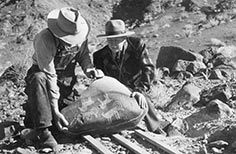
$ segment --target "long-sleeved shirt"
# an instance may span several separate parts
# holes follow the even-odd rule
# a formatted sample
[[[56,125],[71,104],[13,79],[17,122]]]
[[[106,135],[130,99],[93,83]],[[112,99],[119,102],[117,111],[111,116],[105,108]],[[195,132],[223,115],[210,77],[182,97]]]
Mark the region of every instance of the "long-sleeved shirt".
[[[97,69],[101,69],[104,73],[105,75],[113,77],[117,79],[122,83],[133,90],[143,92],[148,91],[150,88],[151,83],[154,78],[154,68],[155,68],[150,58],[149,59],[149,54],[144,44],[141,39],[134,37],[127,37],[127,38],[122,51],[120,52],[118,61],[115,59],[110,48],[107,45],[93,54],[93,60],[94,64]]]
[[[92,61],[87,45],[87,38],[84,38],[84,41],[80,44],[77,45],[77,49],[72,58],[73,59],[68,59],[64,58],[62,61],[60,58],[62,57],[58,57],[58,47],[59,42],[57,38],[53,36],[51,32],[47,29],[44,29],[38,34],[36,36],[33,43],[35,51],[32,58],[33,59],[33,63],[34,65],[38,65],[39,69],[45,73],[46,74],[49,87],[49,94],[52,100],[53,99],[59,99],[60,95],[59,90],[57,83],[58,76],[57,71],[60,70],[65,69],[67,64],[73,60],[74,62],[78,62],[84,71],[88,68],[93,66],[92,65]],[[69,53],[71,51],[65,51],[68,53],[63,53],[64,55]],[[60,60],[58,61],[59,58]]]

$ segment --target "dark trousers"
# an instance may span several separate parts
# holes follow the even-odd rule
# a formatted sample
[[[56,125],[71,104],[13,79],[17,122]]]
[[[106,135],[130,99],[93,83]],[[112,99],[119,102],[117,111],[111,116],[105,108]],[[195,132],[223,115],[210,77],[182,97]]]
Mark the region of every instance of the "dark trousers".
[[[49,87],[46,75],[45,73],[40,71],[38,67],[39,66],[33,65],[28,71],[25,79],[26,83],[25,93],[27,94],[28,98],[28,100],[24,107],[26,114],[24,121],[25,127],[30,128],[44,128],[52,126],[53,114],[52,116],[51,104],[48,91]],[[58,85],[60,89],[60,93],[61,95],[59,101],[59,108],[62,108],[67,105],[63,103],[64,100],[67,104],[72,100],[68,99],[70,98],[69,96],[67,100],[62,98],[66,97],[71,94],[72,90],[72,87],[69,83],[68,86],[67,86],[59,81],[58,80]]]
[[[32,72],[36,68],[31,68],[31,71],[30,69],[26,78],[26,87],[25,91],[28,96],[28,100],[26,104],[25,105],[26,116],[24,122],[26,127],[33,128],[44,128],[52,126],[52,113],[51,108],[50,101],[47,88],[48,86],[45,73],[41,72]]]
[[[155,108],[152,103],[150,98],[146,95],[146,97],[145,97],[147,101],[148,107],[148,111],[145,117],[144,116],[144,121],[146,125],[148,130],[152,132],[155,132],[158,128],[162,129],[168,125],[168,122],[158,116],[159,114],[155,109]]]

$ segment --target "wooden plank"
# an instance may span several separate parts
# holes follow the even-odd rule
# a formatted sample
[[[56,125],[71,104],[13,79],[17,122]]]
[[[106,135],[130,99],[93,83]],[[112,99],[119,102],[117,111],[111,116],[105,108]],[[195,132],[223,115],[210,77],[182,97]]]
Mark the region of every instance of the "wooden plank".
[[[109,150],[105,147],[105,146],[90,135],[84,135],[83,138],[89,142],[96,150],[98,150],[99,153],[104,154],[114,154]]]
[[[161,149],[170,154],[183,154],[181,153],[176,149],[173,148],[166,144],[156,140],[152,137],[143,131],[141,130],[135,130],[135,133],[146,140],[150,143]]]
[[[111,136],[121,144],[136,154],[151,154],[148,152],[144,149],[143,149],[137,145],[126,139],[122,136],[118,134],[114,134]]]

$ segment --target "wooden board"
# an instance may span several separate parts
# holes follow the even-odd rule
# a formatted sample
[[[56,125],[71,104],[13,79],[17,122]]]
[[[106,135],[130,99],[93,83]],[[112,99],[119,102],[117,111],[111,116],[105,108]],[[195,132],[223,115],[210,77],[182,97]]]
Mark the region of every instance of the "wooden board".
[[[116,134],[112,135],[113,138],[121,144],[136,154],[151,154],[137,145],[124,138],[124,137],[118,134]]]
[[[152,137],[143,131],[141,130],[135,130],[135,133],[146,140],[150,143],[151,143],[157,147],[161,149],[170,154],[183,154],[181,153],[176,149],[173,148],[166,144],[156,140]]]
[[[84,135],[83,138],[89,142],[96,150],[98,150],[99,153],[104,154],[114,154],[103,145],[98,141],[90,135]]]

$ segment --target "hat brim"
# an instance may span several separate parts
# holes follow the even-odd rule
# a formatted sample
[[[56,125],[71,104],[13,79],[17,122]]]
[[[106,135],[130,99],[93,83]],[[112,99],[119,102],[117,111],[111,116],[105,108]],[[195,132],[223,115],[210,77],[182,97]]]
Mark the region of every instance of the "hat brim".
[[[76,21],[79,23],[77,23],[80,28],[80,32],[76,34],[70,34],[64,31],[58,26],[57,21],[59,15],[60,9],[55,9],[49,13],[47,17],[48,21],[48,27],[56,37],[66,42],[67,43],[74,45],[76,44],[80,44],[85,40],[87,39],[88,34],[90,30],[90,29],[89,25],[85,19],[81,16],[79,20]]]
[[[113,38],[120,37],[129,36],[135,34],[135,32],[133,31],[127,31],[126,33],[114,35],[109,35],[103,34],[97,35],[97,37],[104,38]]]

